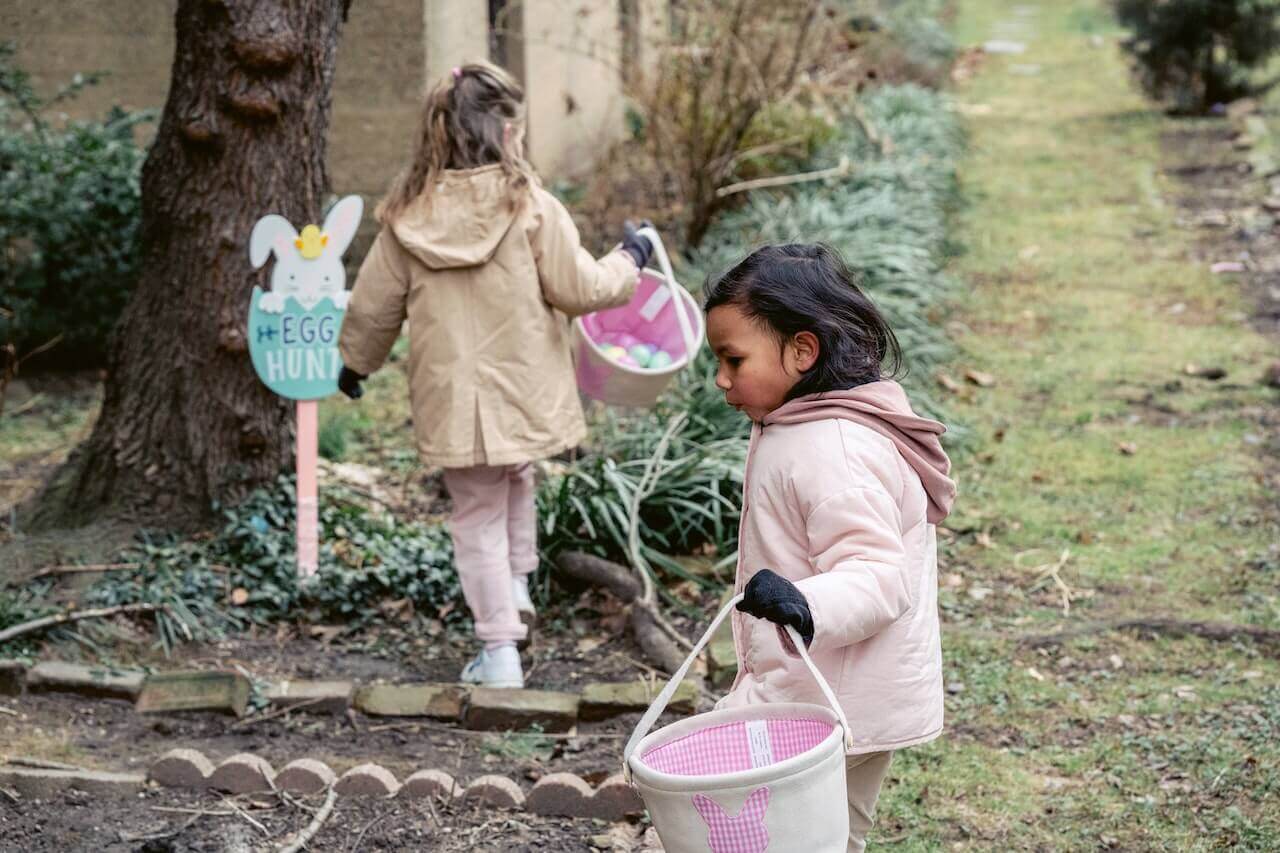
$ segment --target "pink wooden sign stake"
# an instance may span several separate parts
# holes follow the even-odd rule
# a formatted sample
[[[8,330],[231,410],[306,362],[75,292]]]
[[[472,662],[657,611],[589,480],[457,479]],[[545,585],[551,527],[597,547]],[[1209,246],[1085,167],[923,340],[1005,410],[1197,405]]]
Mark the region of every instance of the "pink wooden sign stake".
[[[310,577],[318,571],[318,509],[317,486],[318,442],[318,403],[314,400],[301,400],[297,402],[296,457],[297,487],[297,549],[298,571],[300,577]]]

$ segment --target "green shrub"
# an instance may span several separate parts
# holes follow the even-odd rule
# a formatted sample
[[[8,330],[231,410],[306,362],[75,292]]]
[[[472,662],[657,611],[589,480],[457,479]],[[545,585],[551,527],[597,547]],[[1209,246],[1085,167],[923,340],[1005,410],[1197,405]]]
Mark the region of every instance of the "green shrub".
[[[212,537],[201,541],[143,535],[138,545],[121,556],[122,561],[139,563],[139,569],[106,577],[88,592],[86,607],[148,601],[169,608],[157,618],[160,643],[167,648],[184,640],[215,638],[255,623],[264,625],[291,619],[363,627],[383,615],[382,606],[390,600],[410,599],[416,611],[456,624],[468,619],[453,566],[451,541],[443,526],[396,522],[370,510],[337,487],[321,492],[319,573],[312,584],[300,584],[296,567],[295,481],[283,475],[273,488],[260,490],[239,506],[224,511],[225,526]],[[248,595],[238,604],[231,594],[239,588]]]
[[[0,45],[0,294],[0,344],[12,343],[20,356],[55,342],[37,357],[40,364],[78,368],[101,362],[111,331],[134,285],[139,265],[140,171],[146,152],[134,142],[135,127],[153,117],[150,112],[127,113],[115,107],[101,122],[73,122],[56,129],[43,118],[46,111],[97,80],[78,75],[73,83],[46,102],[33,93],[25,73],[12,66],[12,45]]]
[[[1136,78],[1146,92],[1178,113],[1204,113],[1213,107],[1260,91],[1249,75],[1251,70],[1263,65],[1280,44],[1280,4],[1275,0],[1112,0],[1118,21],[1133,32],[1122,44],[1132,59]]]

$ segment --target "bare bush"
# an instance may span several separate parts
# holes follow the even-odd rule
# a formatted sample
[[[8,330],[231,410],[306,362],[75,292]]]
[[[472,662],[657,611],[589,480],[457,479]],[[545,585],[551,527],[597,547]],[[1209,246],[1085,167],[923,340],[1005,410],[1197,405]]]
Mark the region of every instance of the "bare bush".
[[[664,43],[648,46],[658,54],[655,62],[628,75],[632,98],[638,107],[642,123],[640,135],[655,165],[670,178],[681,201],[686,242],[696,246],[716,214],[731,201],[723,191],[726,186],[747,177],[752,162],[758,169],[761,158],[780,155],[812,141],[812,123],[803,110],[788,109],[800,82],[832,43],[835,15],[820,0],[788,3],[775,0],[685,0],[671,5],[671,18]]]

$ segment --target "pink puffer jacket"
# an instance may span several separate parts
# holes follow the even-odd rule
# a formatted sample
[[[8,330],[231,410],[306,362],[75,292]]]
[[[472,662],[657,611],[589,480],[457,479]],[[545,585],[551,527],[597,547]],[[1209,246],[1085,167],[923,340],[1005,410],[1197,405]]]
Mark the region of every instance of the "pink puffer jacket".
[[[938,437],[945,429],[940,423],[915,416],[899,384],[885,380],[849,390],[791,400],[754,427],[746,469],[736,590],[740,591],[755,572],[767,567],[794,582],[807,598],[816,626],[810,654],[838,696],[853,730],[856,754],[891,750],[931,740],[943,730],[943,697],[937,592],[936,523],[948,513],[956,491]],[[777,701],[824,702],[820,691],[798,657],[785,651],[775,626],[735,611],[732,622],[740,674],[719,707]]]

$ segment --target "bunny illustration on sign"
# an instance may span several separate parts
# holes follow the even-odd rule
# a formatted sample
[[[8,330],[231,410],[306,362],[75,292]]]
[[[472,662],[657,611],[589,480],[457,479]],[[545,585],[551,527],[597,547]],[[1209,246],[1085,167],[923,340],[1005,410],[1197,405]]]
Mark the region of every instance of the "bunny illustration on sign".
[[[362,217],[363,202],[360,196],[353,195],[342,198],[330,209],[322,228],[308,223],[299,234],[288,220],[277,214],[265,215],[255,224],[250,239],[250,261],[255,269],[263,266],[273,251],[277,259],[272,272],[271,290],[259,296],[257,307],[265,313],[278,314],[284,311],[286,299],[291,296],[308,312],[328,297],[338,310],[345,310],[349,295],[345,288],[345,270],[341,258],[353,238]]]
[[[768,806],[770,791],[766,786],[751,791],[738,815],[730,817],[715,800],[701,794],[693,795],[693,804],[708,827],[708,845],[713,853],[763,853],[769,846],[769,835],[763,819]]]

